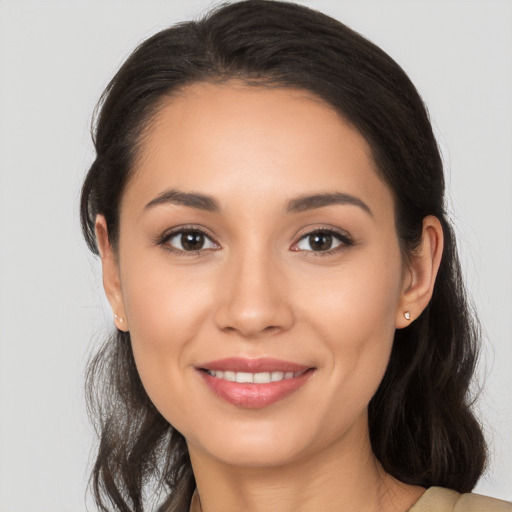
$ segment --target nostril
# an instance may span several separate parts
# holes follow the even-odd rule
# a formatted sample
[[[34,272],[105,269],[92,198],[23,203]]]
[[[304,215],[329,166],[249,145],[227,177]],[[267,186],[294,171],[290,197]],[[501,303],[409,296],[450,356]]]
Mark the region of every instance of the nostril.
[[[284,330],[288,330],[293,325],[294,317],[290,305],[282,296],[262,297],[263,292],[255,291],[252,286],[245,290],[240,286],[238,290],[238,294],[234,293],[227,295],[217,303],[213,318],[215,324],[221,331],[227,334],[236,333],[246,338],[257,338],[263,335],[265,336],[274,335]],[[267,295],[271,292],[267,290]]]

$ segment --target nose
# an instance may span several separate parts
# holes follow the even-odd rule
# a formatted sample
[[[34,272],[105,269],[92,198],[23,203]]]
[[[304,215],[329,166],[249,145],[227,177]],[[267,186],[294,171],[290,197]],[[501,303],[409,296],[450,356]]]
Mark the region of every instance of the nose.
[[[290,329],[294,321],[293,311],[289,299],[285,276],[277,264],[267,255],[252,254],[242,256],[226,263],[227,270],[223,275],[214,320],[218,328],[226,332],[238,333],[241,337],[254,339],[261,338]]]

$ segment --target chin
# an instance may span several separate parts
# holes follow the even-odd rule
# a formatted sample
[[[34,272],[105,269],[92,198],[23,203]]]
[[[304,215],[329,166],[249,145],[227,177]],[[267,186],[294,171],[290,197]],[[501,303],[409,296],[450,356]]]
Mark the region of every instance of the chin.
[[[300,447],[292,439],[291,442],[283,443],[281,439],[265,440],[250,438],[237,439],[229,438],[225,439],[229,442],[221,443],[216,443],[210,450],[210,456],[222,463],[231,466],[235,466],[249,468],[267,468],[284,466],[293,462],[299,458],[299,453]]]
[[[189,437],[185,434],[191,452],[198,451],[223,464],[231,466],[260,468],[265,467],[277,467],[295,463],[304,457],[309,457],[332,440],[332,432],[328,432],[320,425],[315,425],[310,422],[297,420],[297,414],[285,419],[276,417],[266,420],[251,418],[251,420],[231,418],[225,422],[221,421],[211,422],[207,427],[208,431],[198,432],[196,428],[194,434]]]

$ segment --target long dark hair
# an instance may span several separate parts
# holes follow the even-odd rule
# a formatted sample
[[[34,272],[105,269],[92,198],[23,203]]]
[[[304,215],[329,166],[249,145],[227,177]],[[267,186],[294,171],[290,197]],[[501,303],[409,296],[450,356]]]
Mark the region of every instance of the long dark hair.
[[[413,251],[420,243],[423,217],[434,214],[442,224],[444,235],[444,252],[432,300],[422,315],[406,328],[396,332],[391,358],[381,385],[369,405],[370,434],[373,450],[387,472],[404,482],[429,487],[437,484],[463,492],[472,490],[483,470],[486,452],[482,431],[471,411],[469,388],[476,360],[478,333],[475,318],[467,302],[452,229],[446,217],[442,162],[425,106],[406,74],[385,52],[341,23],[317,11],[290,3],[264,0],[250,0],[220,6],[199,21],[178,24],[151,37],[134,51],[108,86],[101,99],[94,132],[96,158],[84,181],[81,204],[81,218],[85,238],[92,252],[98,253],[94,230],[95,215],[102,214],[106,219],[110,242],[116,249],[119,226],[119,203],[137,154],[138,146],[161,101],[180,88],[196,82],[223,82],[234,78],[259,87],[291,87],[307,90],[331,105],[365,137],[371,147],[378,171],[394,194],[397,230],[404,252]],[[136,369],[128,333],[115,332],[89,364],[87,376],[89,407],[98,428],[100,444],[90,483],[100,510],[144,511],[145,490],[153,484],[163,490],[162,511],[187,511],[195,485],[185,440],[156,410],[144,390]]]

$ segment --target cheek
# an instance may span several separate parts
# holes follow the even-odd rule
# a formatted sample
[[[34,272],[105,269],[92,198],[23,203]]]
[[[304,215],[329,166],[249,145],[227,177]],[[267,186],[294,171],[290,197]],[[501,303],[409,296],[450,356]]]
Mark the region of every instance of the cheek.
[[[198,288],[198,280],[193,278],[186,270],[177,271],[170,268],[157,259],[152,259],[145,263],[135,256],[127,260],[122,270],[123,295],[135,361],[143,384],[153,403],[163,413],[169,403],[169,393],[173,396],[173,403],[186,393],[180,376],[192,370],[190,353],[194,340],[209,314],[211,299],[209,280],[203,278],[201,287]]]
[[[318,324],[332,330],[331,334],[337,332],[340,336],[345,337],[350,334],[357,346],[366,339],[385,337],[394,332],[395,318],[402,287],[402,268],[399,256],[383,259],[381,254],[369,254],[363,258],[354,258],[354,262],[334,269],[328,273],[304,283],[302,295],[308,299],[305,303],[305,314],[312,312]]]
[[[176,344],[178,339],[182,343],[193,337],[208,312],[208,306],[211,301],[213,281],[207,267],[170,264],[168,255],[162,250],[156,249],[135,251],[122,261],[121,272],[124,304],[129,322],[130,331],[137,340],[152,350],[162,350]]]
[[[396,312],[398,307],[402,285],[402,270],[399,258],[394,258],[386,262],[381,258],[370,258],[366,260],[361,260],[360,264],[347,266],[346,271],[342,268],[337,270],[323,282],[323,286],[308,286],[306,308],[304,312],[322,339],[326,340],[330,354],[329,362],[332,378],[335,383],[332,399],[339,402],[340,407],[365,407],[377,389],[387,367],[394,337]]]
[[[197,290],[188,283],[183,283],[178,279],[165,279],[160,273],[154,280],[146,272],[143,279],[132,281],[126,289],[125,296],[125,301],[127,316],[129,320],[130,332],[155,349],[167,347],[178,339],[184,342],[195,334],[201,319],[206,313],[205,307],[209,300],[207,290]]]

